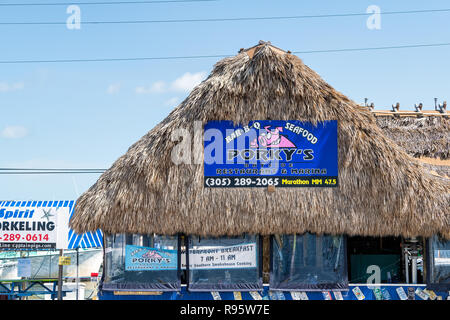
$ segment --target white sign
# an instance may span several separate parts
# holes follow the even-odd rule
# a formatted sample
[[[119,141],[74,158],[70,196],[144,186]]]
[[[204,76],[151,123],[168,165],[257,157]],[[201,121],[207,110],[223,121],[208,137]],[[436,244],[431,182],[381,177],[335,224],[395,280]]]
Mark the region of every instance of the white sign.
[[[222,299],[219,292],[213,291],[211,293],[213,297],[214,300],[222,300]]]
[[[257,268],[257,248],[256,243],[249,243],[247,244],[243,244],[231,246],[201,246],[189,248],[189,267],[191,270],[210,269],[226,269],[249,268]],[[181,255],[181,265],[182,269],[186,269],[186,257],[183,252]]]
[[[19,278],[24,277],[31,277],[31,260],[29,259],[19,259],[18,262],[17,271],[17,275]]]
[[[406,293],[404,289],[402,288],[404,287],[398,287],[396,290],[396,291],[398,295],[401,300],[407,300],[408,298]]]
[[[253,291],[249,292],[253,299],[256,300],[262,300],[262,296],[257,292],[256,291]]]
[[[293,300],[298,300],[302,299],[300,297],[300,293],[298,292],[290,292],[291,296]]]
[[[428,300],[429,296],[425,291],[419,288],[417,288],[415,292],[420,298],[424,300]]]
[[[47,207],[0,207],[0,249],[13,249],[17,250],[24,249],[65,249],[68,245],[68,234],[69,208],[61,207],[57,208]]]
[[[335,291],[333,292],[334,294],[335,300],[343,300],[343,297],[341,292],[339,291]]]

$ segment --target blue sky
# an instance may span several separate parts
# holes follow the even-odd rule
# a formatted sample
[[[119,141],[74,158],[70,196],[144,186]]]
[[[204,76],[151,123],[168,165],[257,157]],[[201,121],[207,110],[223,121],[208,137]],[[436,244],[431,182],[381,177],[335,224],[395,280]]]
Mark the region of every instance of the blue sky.
[[[448,1],[378,1],[330,1],[219,0],[212,2],[99,6],[81,6],[81,30],[68,30],[65,25],[0,25],[0,60],[32,60],[73,59],[236,54],[239,49],[252,46],[263,39],[286,50],[299,51],[450,42],[449,12],[381,16],[381,30],[368,30],[365,16],[293,20],[276,20],[155,24],[83,25],[83,21],[116,20],[156,20],[307,15],[345,13],[364,13],[369,5],[378,5],[382,12],[450,8]],[[217,58],[187,60],[21,64],[0,64],[0,167],[55,168],[107,168],[135,142],[165,117],[188,93],[190,88],[208,74]],[[300,58],[335,88],[357,102],[363,103],[365,96],[379,108],[385,109],[400,101],[402,108],[412,110],[414,103],[422,102],[430,109],[436,96],[441,102],[450,98],[450,46],[441,47],[375,51],[303,54]],[[77,175],[23,176],[0,175],[0,199],[28,200],[33,199],[75,199],[96,181],[98,174]],[[0,22],[24,21],[67,21],[66,6],[43,6],[39,7],[0,7]]]

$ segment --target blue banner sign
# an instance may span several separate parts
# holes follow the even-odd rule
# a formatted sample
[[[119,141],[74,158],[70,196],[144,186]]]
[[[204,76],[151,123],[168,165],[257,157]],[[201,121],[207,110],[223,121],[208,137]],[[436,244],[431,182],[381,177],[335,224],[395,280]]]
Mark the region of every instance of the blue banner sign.
[[[140,271],[163,270],[177,270],[177,250],[169,250],[138,246],[130,245],[126,245],[125,256],[125,271]]]
[[[211,121],[206,124],[204,130],[204,187],[266,187],[272,185],[276,187],[337,187],[338,180],[337,120],[320,122],[315,127],[312,123],[293,120],[288,121],[274,120],[262,120],[260,121],[251,121],[247,126],[234,126],[232,121]]]

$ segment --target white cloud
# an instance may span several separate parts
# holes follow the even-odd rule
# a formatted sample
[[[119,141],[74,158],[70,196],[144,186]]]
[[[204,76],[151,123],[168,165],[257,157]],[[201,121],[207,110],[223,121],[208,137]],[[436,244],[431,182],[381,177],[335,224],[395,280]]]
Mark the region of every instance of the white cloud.
[[[23,82],[19,82],[8,84],[10,83],[4,82],[0,82],[0,92],[6,92],[20,90],[24,88],[24,84]]]
[[[166,83],[163,81],[160,81],[153,83],[151,87],[152,92],[157,92],[155,93],[164,92],[166,89]]]
[[[121,84],[117,83],[115,84],[110,84],[107,89],[107,93],[110,94],[114,94],[119,92],[121,87]]]
[[[136,93],[140,94],[155,93],[162,93],[166,91],[167,90],[167,86],[165,82],[163,81],[158,81],[149,86],[140,86],[135,89]]]
[[[11,139],[16,139],[25,137],[28,133],[28,131],[25,127],[21,126],[7,126],[1,131],[0,136],[4,138]]]
[[[206,78],[206,72],[202,71],[203,72],[192,73],[188,72],[184,74],[180,77],[176,79],[172,82],[168,84],[163,81],[158,81],[149,86],[140,86],[136,87],[135,92],[139,94],[157,93],[176,92],[189,92],[203,80]]]
[[[196,86],[201,83],[201,81],[205,79],[207,73],[203,71],[201,72],[191,74],[190,72],[185,73],[184,75],[178,78],[172,83],[171,88],[175,91],[190,91]]]

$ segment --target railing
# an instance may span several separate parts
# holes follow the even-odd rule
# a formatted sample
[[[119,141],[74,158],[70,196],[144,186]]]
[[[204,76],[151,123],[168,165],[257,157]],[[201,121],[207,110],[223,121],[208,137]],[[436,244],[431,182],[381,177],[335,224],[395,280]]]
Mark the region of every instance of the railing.
[[[37,295],[43,295],[50,294],[52,300],[57,299],[58,292],[57,287],[58,279],[21,279],[17,280],[0,280],[0,295],[4,295],[8,296],[8,299],[16,299],[22,297]],[[65,296],[67,291],[63,291],[61,296]]]

